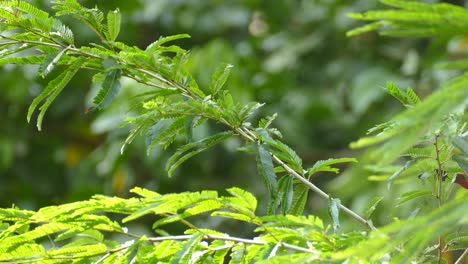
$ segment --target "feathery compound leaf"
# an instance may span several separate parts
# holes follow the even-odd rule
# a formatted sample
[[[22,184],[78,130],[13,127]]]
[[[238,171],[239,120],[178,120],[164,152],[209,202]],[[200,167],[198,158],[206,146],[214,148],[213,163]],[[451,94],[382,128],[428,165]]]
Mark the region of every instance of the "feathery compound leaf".
[[[240,199],[242,199],[252,212],[255,212],[257,205],[257,200],[254,195],[251,194],[251,193],[236,187],[232,187],[232,188],[227,189],[227,192],[231,194],[231,195]]]
[[[262,177],[272,199],[276,200],[278,189],[278,185],[276,176],[274,171],[274,167],[271,155],[264,144],[262,144],[257,146],[256,151],[257,149],[257,158],[256,156],[257,164],[257,168],[258,172]]]
[[[391,82],[387,82],[386,89],[391,95],[401,102],[404,106],[411,105],[412,105],[409,98],[408,99],[408,95],[400,90],[395,84]]]
[[[175,40],[187,38],[190,38],[190,35],[186,34],[177,34],[179,35],[175,35],[164,37],[162,37],[158,40],[148,45],[145,51],[146,53],[151,54],[157,50],[158,48],[164,44]]]
[[[57,16],[70,15],[82,22],[86,24],[103,40],[103,30],[104,26],[102,23],[104,19],[104,15],[101,11],[96,8],[91,9],[83,7],[79,4],[77,0],[54,0],[52,8],[58,11],[56,13]]]
[[[293,194],[291,205],[288,211],[288,214],[295,215],[302,215],[303,212],[307,201],[308,197],[309,188],[303,184],[297,184],[295,188]]]
[[[233,135],[233,133],[229,131],[230,132],[222,132],[195,142],[187,144],[180,148],[171,156],[167,162],[166,167],[169,177],[171,177],[174,170],[181,164],[185,161],[199,153],[225,140]]]
[[[34,56],[14,57],[8,57],[0,58],[0,65],[11,64],[21,65],[26,64],[41,64],[44,60],[47,57],[43,55],[34,55]]]
[[[117,37],[119,35],[121,22],[121,14],[118,8],[116,10],[108,12],[107,19],[107,30],[106,34],[107,40],[112,41],[114,41]]]
[[[81,258],[100,255],[108,252],[106,245],[102,244],[93,244],[91,245],[84,245],[68,247],[64,247],[56,249],[52,249],[47,252],[49,256],[54,257],[58,257],[60,256],[70,258]]]
[[[318,172],[330,172],[339,173],[339,169],[331,167],[330,165],[332,165],[340,163],[353,162],[357,162],[357,159],[353,158],[337,158],[339,159],[335,159],[321,160],[317,161],[312,168],[308,169],[308,175],[312,175]]]
[[[286,175],[281,178],[278,182],[279,195],[280,199],[280,205],[281,213],[286,214],[290,209],[292,204],[293,198],[293,177],[288,175]]]
[[[407,202],[422,196],[431,195],[432,193],[431,191],[427,190],[414,190],[416,191],[411,191],[403,193],[398,199],[398,204],[396,205],[397,207]]]
[[[42,237],[46,236],[62,231],[66,230],[74,226],[70,224],[61,223],[57,223],[51,222],[37,227],[33,230],[24,233],[16,236],[12,236],[2,240],[2,244],[6,246],[11,245],[11,246],[26,243]]]
[[[119,69],[115,69],[109,72],[108,72],[103,82],[102,81],[102,86],[97,95],[94,97],[93,102],[99,110],[108,107],[113,100],[118,94],[120,90],[121,86],[120,82],[121,70]]]
[[[74,36],[73,32],[58,19],[54,19],[52,29],[55,30],[49,33],[53,36],[55,36],[64,41],[68,44],[72,45],[74,42]]]
[[[191,260],[192,254],[193,252],[200,243],[203,238],[204,234],[196,234],[191,237],[182,247],[175,255],[171,262],[172,264],[187,263],[193,263],[189,260]]]
[[[65,87],[72,78],[77,72],[84,63],[86,58],[80,58],[76,59],[74,63],[67,68],[58,76],[54,80],[50,81],[45,89],[34,99],[29,108],[27,118],[28,122],[30,122],[31,117],[35,110],[42,101],[46,99],[43,105],[39,108],[40,112],[37,120],[37,124],[38,130],[41,130],[42,122],[44,116],[46,111],[52,102]]]
[[[410,86],[406,90],[406,94],[409,101],[410,105],[415,105],[422,102],[421,101],[421,100]]]
[[[46,256],[46,251],[42,245],[34,244],[26,244],[26,243],[14,248],[3,251],[0,247],[0,261],[6,261],[3,263],[20,263],[23,261],[27,263],[31,263],[32,261],[36,261],[42,257]]]
[[[218,67],[212,77],[210,86],[210,90],[213,95],[215,95],[222,89],[228,78],[233,67],[233,65],[229,64],[225,64],[227,65],[222,65]]]
[[[290,166],[290,167],[296,171],[300,172],[303,170],[302,165],[302,161],[295,151],[281,141],[272,139],[270,136],[267,136],[267,132],[264,130],[261,137],[263,141],[273,148],[271,150],[273,154],[277,156]]]
[[[58,63],[62,57],[66,52],[69,48],[69,47],[62,49],[60,52],[56,53],[49,54],[42,64],[39,69],[39,73],[41,74],[42,78],[45,78],[51,71],[55,69],[55,67]]]
[[[368,203],[364,212],[364,217],[367,219],[369,219],[377,207],[377,205],[381,202],[384,197],[380,196],[376,196],[378,197],[375,197]]]
[[[35,213],[32,211],[22,210],[14,208],[0,208],[0,221],[19,221],[28,219]]]

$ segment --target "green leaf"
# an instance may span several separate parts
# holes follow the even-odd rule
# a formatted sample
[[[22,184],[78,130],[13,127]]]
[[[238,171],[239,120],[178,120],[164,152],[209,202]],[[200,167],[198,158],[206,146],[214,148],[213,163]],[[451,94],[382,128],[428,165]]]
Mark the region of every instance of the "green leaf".
[[[274,140],[269,136],[267,131],[263,129],[260,130],[261,136],[261,140],[267,144],[272,147],[271,152],[282,160],[287,164],[294,170],[298,172],[302,172],[303,168],[302,167],[302,161],[295,151],[289,147],[289,146],[278,140]]]
[[[229,64],[225,64],[227,65],[221,65],[221,66],[217,68],[212,77],[210,86],[210,90],[213,95],[215,95],[222,89],[228,78],[230,74],[233,67],[233,65]]]
[[[386,89],[390,94],[398,100],[405,106],[414,105],[414,100],[418,101],[418,100],[414,98],[410,99],[407,93],[402,92],[395,84],[391,82],[387,82]],[[413,93],[409,92],[410,95],[414,97],[415,95],[413,91]]]
[[[225,211],[216,211],[211,214],[211,216],[216,216],[243,221],[250,223],[252,223],[253,218],[244,214],[231,212]]]
[[[467,173],[468,173],[468,157],[466,156],[458,155],[454,155],[453,158],[454,162],[455,160],[459,166]]]
[[[250,210],[254,212],[256,210],[257,206],[257,200],[254,195],[251,194],[251,193],[236,187],[232,187],[232,188],[227,189],[227,192],[233,196],[243,200],[248,206]]]
[[[0,65],[11,64],[21,65],[26,64],[41,64],[44,60],[47,57],[43,55],[36,55],[34,56],[14,57],[12,57],[0,58]]]
[[[108,252],[106,245],[102,244],[91,244],[93,245],[88,245],[68,247],[64,247],[55,249],[51,249],[47,252],[50,256],[54,257],[58,257],[60,256],[70,258],[71,256],[74,258],[81,258],[95,256],[104,254]]]
[[[371,23],[370,23],[360,27],[349,30],[346,34],[347,37],[350,37],[377,30],[381,28],[385,25],[385,23],[380,21],[375,22]],[[350,17],[353,17],[353,14],[349,14]]]
[[[171,177],[174,170],[181,164],[185,161],[199,153],[225,140],[234,134],[231,132],[222,132],[195,142],[186,144],[180,148],[171,156],[167,162],[166,167],[169,177]]]
[[[120,81],[121,71],[120,69],[116,69],[107,73],[107,74],[98,93],[93,99],[93,103],[96,104],[96,108],[101,109],[108,107],[113,100],[118,94],[120,90],[121,86]]]
[[[15,248],[4,251],[0,249],[0,262],[6,263],[10,262],[17,263],[22,262],[23,259],[27,264],[27,262],[31,263],[31,260],[37,259],[46,256],[46,251],[42,245],[29,243],[24,243]]]
[[[314,174],[318,172],[330,172],[339,173],[339,169],[331,167],[330,165],[332,165],[340,163],[353,162],[357,162],[357,159],[353,158],[340,158],[336,159],[320,160],[314,164],[312,168],[308,169],[308,172],[309,176]]]
[[[158,40],[148,45],[145,51],[146,53],[150,54],[154,52],[161,46],[166,43],[176,40],[187,38],[190,38],[190,35],[186,34],[178,34],[176,35],[169,36],[165,37],[162,37]]]
[[[392,184],[395,179],[399,176],[411,165],[413,161],[411,160],[410,160],[406,162],[404,166],[403,166],[398,170],[391,175],[387,180],[387,189],[390,189]]]
[[[61,40],[65,41],[68,44],[73,45],[74,41],[74,35],[70,28],[69,28],[62,23],[59,19],[55,19],[54,17],[52,29],[56,31],[51,32],[50,34],[57,37]]]
[[[264,144],[262,144],[257,146],[257,158],[256,156],[257,164],[257,168],[258,172],[261,176],[269,192],[271,198],[274,200],[276,199],[278,190],[278,185],[276,175],[275,175],[273,163],[271,155]]]
[[[49,54],[46,58],[43,63],[39,68],[39,71],[43,79],[44,78],[53,70],[54,70],[56,66],[62,57],[66,52],[68,49],[69,48],[65,48],[60,51],[61,52],[53,53]]]
[[[281,178],[278,182],[279,195],[278,196],[280,197],[281,213],[286,214],[290,209],[292,204],[293,198],[293,177],[288,175],[286,175]]]
[[[409,101],[410,105],[415,105],[421,103],[421,100],[410,86],[406,90],[406,94]]]
[[[40,111],[37,122],[38,131],[42,129],[42,121],[46,111],[50,105],[53,101],[64,88],[85,62],[85,58],[80,58],[76,59],[74,63],[67,68],[58,76],[53,80],[49,82],[47,86],[33,101],[30,106],[28,110],[27,119],[29,123],[31,118],[31,117],[35,110],[44,99],[47,99],[39,109]]]
[[[111,41],[115,41],[115,40],[119,34],[120,30],[121,22],[121,14],[118,8],[117,9],[113,11],[109,11],[107,15],[107,30],[106,34],[107,40]]]
[[[288,214],[295,215],[302,215],[307,201],[308,197],[309,188],[306,185],[302,184],[298,184],[295,188],[290,209],[288,210]]]
[[[416,191],[411,191],[403,193],[398,199],[398,202],[396,206],[398,207],[407,202],[420,197],[433,194],[432,193],[432,192],[428,190],[414,190]]]
[[[468,155],[468,137],[456,136],[455,135],[452,139],[452,143],[458,148],[466,155]]]
[[[198,235],[193,235],[182,247],[175,255],[171,262],[172,264],[187,263],[192,263],[191,260],[193,251],[198,247],[201,240],[202,240],[204,235],[202,234],[196,234]]]
[[[372,214],[375,210],[376,209],[378,204],[381,202],[384,197],[382,196],[378,196],[376,197],[375,197],[370,201],[366,207],[365,211],[364,212],[364,217],[369,220]]]

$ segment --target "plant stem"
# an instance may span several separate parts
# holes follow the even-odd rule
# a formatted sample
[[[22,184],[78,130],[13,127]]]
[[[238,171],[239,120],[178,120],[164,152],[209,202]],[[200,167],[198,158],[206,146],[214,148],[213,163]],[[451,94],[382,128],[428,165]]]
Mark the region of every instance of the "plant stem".
[[[440,159],[440,150],[438,144],[438,140],[440,136],[440,134],[436,134],[434,144],[436,152],[436,159],[438,167],[437,172],[437,178],[436,182],[437,186],[437,192],[436,197],[438,201],[438,205],[439,209],[441,207],[443,202],[442,199],[442,185],[444,174],[443,170],[442,169],[442,165]],[[442,260],[443,251],[442,244],[442,238],[443,237],[439,236],[438,241],[437,256],[438,260],[438,264],[440,264]]]
[[[272,155],[272,159],[283,168],[284,168],[286,172],[298,180],[305,185],[314,192],[323,198],[329,200],[330,196],[318,187],[305,178],[305,177],[294,170],[285,163],[278,157],[276,155],[269,153]],[[340,204],[339,207],[347,214],[368,228],[372,230],[377,230],[370,221],[366,220],[358,214],[352,210],[345,206]],[[238,128],[238,129],[234,130],[246,138],[248,140],[252,142],[256,140],[256,136],[250,130]]]

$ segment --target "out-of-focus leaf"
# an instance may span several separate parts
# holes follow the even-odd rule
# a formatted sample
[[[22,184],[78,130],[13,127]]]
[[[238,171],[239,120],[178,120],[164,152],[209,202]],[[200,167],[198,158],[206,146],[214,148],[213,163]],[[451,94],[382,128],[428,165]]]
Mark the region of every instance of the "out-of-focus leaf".
[[[417,190],[413,191],[410,191],[402,194],[398,199],[398,204],[396,205],[397,207],[407,202],[422,196],[431,195],[432,192],[428,190]]]
[[[376,209],[378,204],[381,202],[384,197],[382,196],[378,196],[376,197],[375,197],[368,203],[364,212],[364,217],[369,220],[372,214],[375,210]]]

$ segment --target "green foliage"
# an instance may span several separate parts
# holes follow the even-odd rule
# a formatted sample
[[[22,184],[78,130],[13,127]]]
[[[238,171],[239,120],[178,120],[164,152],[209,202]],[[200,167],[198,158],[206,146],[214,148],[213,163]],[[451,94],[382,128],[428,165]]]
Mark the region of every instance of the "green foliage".
[[[41,130],[45,113],[80,69],[95,72],[92,81],[100,87],[93,100],[96,109],[104,109],[112,104],[120,90],[122,77],[132,79],[150,89],[132,99],[127,123],[133,127],[122,146],[121,151],[140,134],[145,134],[148,154],[157,143],[167,148],[182,136],[186,140],[167,161],[166,169],[170,177],[188,159],[232,137],[244,140],[246,150],[253,150],[256,156],[258,174],[262,177],[270,197],[266,216],[257,215],[258,203],[254,195],[237,187],[227,189],[228,196],[221,196],[215,191],[188,192],[161,194],[142,188],[132,189],[138,198],[122,198],[96,195],[89,200],[44,207],[37,211],[27,211],[16,208],[0,209],[0,261],[11,262],[67,263],[71,261],[106,263],[221,263],[228,261],[234,263],[295,261],[302,262],[324,261],[363,262],[375,263],[386,256],[396,263],[421,262],[436,258],[441,262],[443,253],[466,248],[466,235],[463,230],[468,223],[463,213],[467,211],[466,193],[460,193],[446,178],[467,169],[466,115],[465,111],[468,100],[468,78],[464,73],[446,82],[439,90],[422,99],[410,88],[403,91],[389,81],[385,89],[407,108],[390,120],[369,130],[370,135],[350,144],[355,148],[384,143],[367,154],[375,170],[385,171],[387,165],[401,158],[406,160],[404,165],[393,169],[386,179],[389,185],[419,175],[422,182],[428,180],[429,185],[401,194],[397,206],[405,206],[418,199],[437,203],[419,216],[414,215],[405,220],[397,220],[377,230],[369,219],[383,198],[377,196],[365,209],[365,218],[343,205],[339,198],[333,198],[308,180],[318,172],[340,172],[332,165],[358,161],[354,158],[319,160],[309,169],[304,169],[302,160],[294,150],[281,141],[281,131],[271,126],[276,116],[261,118],[256,115],[264,104],[256,102],[246,103],[235,100],[225,85],[233,67],[228,64],[215,70],[208,85],[201,86],[189,71],[188,51],[169,43],[189,36],[184,34],[162,38],[143,49],[117,41],[122,21],[119,8],[106,14],[97,8],[86,8],[75,0],[52,1],[55,16],[70,16],[96,33],[101,42],[76,46],[74,33],[58,19],[24,1],[0,1],[1,45],[6,51],[0,54],[0,64],[36,64],[41,78],[52,78],[30,105],[27,116],[28,122],[38,109],[37,128]],[[347,34],[354,35],[376,30],[385,35],[398,36],[432,36],[438,34],[466,34],[466,9],[447,4],[428,4],[407,1],[385,0],[384,4],[398,8],[350,15],[356,19],[375,21]],[[254,239],[239,238],[214,229],[197,227],[191,220],[221,217],[226,221],[241,221],[255,233]],[[329,200],[330,226],[314,215],[303,216],[309,190]],[[342,212],[369,228],[370,232],[341,232]],[[153,228],[143,235],[132,233],[126,225],[149,217]],[[195,139],[192,130],[206,122],[215,123],[221,131]],[[170,235],[163,228],[173,224],[183,224],[185,235]],[[460,69],[466,66],[464,62],[444,67]],[[252,125],[255,118],[260,120],[257,127]],[[445,237],[448,247],[441,247]],[[421,226],[425,226],[425,232],[419,232]]]

